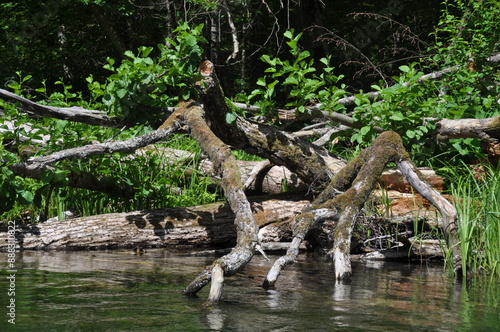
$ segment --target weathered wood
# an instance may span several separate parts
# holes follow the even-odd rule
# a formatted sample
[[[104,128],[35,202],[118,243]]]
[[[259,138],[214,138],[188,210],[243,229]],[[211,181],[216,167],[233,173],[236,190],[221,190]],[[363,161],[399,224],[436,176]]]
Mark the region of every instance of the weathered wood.
[[[33,177],[40,173],[47,166],[61,160],[74,158],[79,159],[86,159],[92,156],[97,155],[109,154],[119,152],[132,152],[139,148],[155,143],[166,138],[178,129],[178,125],[174,122],[169,128],[157,130],[146,134],[123,141],[117,141],[94,144],[58,151],[46,156],[36,157],[32,157],[22,163],[9,166],[16,174],[22,174],[25,176]]]
[[[439,219],[439,223],[444,233],[448,248],[453,254],[454,268],[456,272],[462,268],[461,252],[457,226],[457,222],[458,214],[454,206],[437,191],[422,179],[415,166],[408,159],[397,162],[398,169],[403,173],[405,177],[416,190],[436,207],[441,214],[441,218]]]
[[[95,155],[100,155],[118,152],[130,152],[142,147],[146,146],[164,139],[176,131],[179,127],[178,123],[172,123],[171,127],[154,131],[141,136],[132,138],[124,141],[118,141],[94,144],[58,151],[46,156],[36,157],[32,157],[27,160],[17,164],[10,165],[9,168],[16,175],[29,178],[40,179],[44,170],[48,168],[53,170],[53,164],[61,160],[73,158],[81,159],[85,159]],[[87,172],[77,172],[68,171],[68,185],[75,188],[79,188],[103,192],[113,196],[132,197],[136,189],[131,186],[124,184],[120,184],[117,180],[110,176],[101,176]]]
[[[254,217],[249,203],[244,191],[236,160],[229,147],[220,140],[211,130],[204,119],[205,113],[201,107],[193,102],[181,103],[182,114],[192,135],[204,152],[206,152],[211,160],[214,164],[214,169],[222,175],[221,182],[221,186],[224,191],[225,196],[232,210],[235,214],[234,223],[236,226],[237,236],[236,245],[230,253],[216,260],[210,269],[212,270],[218,267],[222,268],[225,276],[230,276],[235,274],[247,264],[253,256],[255,248],[258,242],[258,226]],[[194,294],[200,290],[204,283],[209,283],[212,277],[203,271],[196,280],[185,288],[184,294]],[[215,300],[214,297],[208,300]]]
[[[206,117],[212,131],[227,144],[243,150],[249,153],[269,160],[273,164],[287,167],[291,171],[312,187],[323,187],[337,171],[345,165],[345,161],[332,155],[326,150],[300,138],[268,125],[250,122],[240,116],[236,116],[236,120],[230,124],[226,123],[225,115],[231,112],[225,98],[213,69],[213,64],[206,60],[199,68],[203,77],[203,82],[200,86],[200,97],[206,112]]]
[[[236,227],[234,223],[234,214],[226,203],[215,203],[206,205],[183,208],[179,207],[121,213],[116,213],[70,219],[59,221],[48,221],[40,224],[24,225],[17,225],[16,237],[19,250],[55,250],[59,249],[74,250],[118,248],[132,248],[138,245],[145,247],[182,247],[219,246],[228,247],[234,245],[236,238]],[[282,195],[278,199],[271,196],[255,197],[251,202],[254,218],[263,231],[267,227],[289,228],[295,217],[309,201],[304,199],[300,196]],[[0,229],[0,252],[7,249],[8,238],[7,229]],[[289,239],[276,237],[274,241],[285,241]]]
[[[500,116],[490,118],[482,119],[458,119],[454,120],[444,119],[440,120],[436,124],[439,135],[445,138],[451,139],[452,138],[478,138],[484,141],[497,144],[500,139]]]
[[[212,267],[211,276],[211,285],[209,293],[207,302],[208,304],[213,303],[215,303],[219,301],[222,295],[223,284],[224,280],[224,270],[221,265],[222,264],[216,264]]]

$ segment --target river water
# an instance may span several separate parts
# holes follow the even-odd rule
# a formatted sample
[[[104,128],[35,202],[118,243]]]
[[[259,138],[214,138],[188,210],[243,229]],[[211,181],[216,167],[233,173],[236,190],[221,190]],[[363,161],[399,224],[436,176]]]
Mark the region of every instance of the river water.
[[[253,331],[500,331],[500,282],[481,277],[467,282],[453,281],[440,266],[379,262],[353,262],[353,279],[351,285],[340,285],[332,281],[333,265],[326,257],[313,254],[300,254],[296,264],[285,269],[273,290],[262,290],[261,283],[272,263],[261,256],[255,256],[247,267],[237,275],[226,279],[221,303],[213,308],[204,306],[209,286],[201,291],[197,297],[185,297],[180,292],[216,256],[198,255],[194,252],[177,252],[169,250],[156,249],[139,256],[128,250],[74,252],[24,252],[16,254],[15,273],[8,273],[7,253],[0,253],[1,266],[0,293],[1,304],[0,331]],[[11,299],[15,300],[15,325],[9,323],[8,308]],[[14,286],[15,295],[8,291]],[[15,280],[7,277],[15,274]]]

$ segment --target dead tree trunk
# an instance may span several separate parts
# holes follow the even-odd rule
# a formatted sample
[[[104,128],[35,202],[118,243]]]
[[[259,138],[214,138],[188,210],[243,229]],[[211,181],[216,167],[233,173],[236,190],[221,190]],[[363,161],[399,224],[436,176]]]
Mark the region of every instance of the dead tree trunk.
[[[208,301],[217,302],[222,294],[222,280],[221,271],[227,276],[234,275],[248,263],[252,257],[258,242],[258,228],[249,203],[246,197],[236,161],[231,151],[211,130],[205,121],[203,108],[191,101],[182,103],[173,116],[180,116],[188,126],[191,133],[200,146],[209,156],[216,170],[222,174],[221,186],[232,210],[235,214],[234,224],[236,225],[237,237],[237,244],[230,253],[217,260],[197,277],[184,291],[185,294],[193,294],[197,292],[212,280],[212,287]]]

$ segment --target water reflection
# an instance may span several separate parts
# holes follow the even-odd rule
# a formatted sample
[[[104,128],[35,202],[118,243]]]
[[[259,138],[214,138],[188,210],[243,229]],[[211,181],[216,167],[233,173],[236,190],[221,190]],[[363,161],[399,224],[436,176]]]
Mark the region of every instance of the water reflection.
[[[195,256],[188,252],[173,252],[166,250],[148,250],[147,254],[138,256],[129,251],[87,252],[26,252],[17,257],[18,273],[16,299],[18,306],[16,330],[59,331],[302,331],[373,330],[396,331],[408,330],[421,331],[453,331],[462,330],[495,331],[500,325],[499,309],[500,283],[480,279],[465,284],[449,278],[440,266],[374,262],[353,262],[353,279],[351,284],[345,285],[334,282],[333,264],[325,257],[301,253],[296,264],[285,269],[278,280],[275,289],[264,290],[261,285],[272,263],[257,255],[246,268],[236,276],[226,279],[221,304],[208,308],[203,305],[209,289],[202,290],[198,297],[188,298],[181,295],[182,290],[214,257]],[[1,317],[0,331],[15,331]],[[0,277],[0,289],[6,289],[5,267]],[[6,262],[6,253],[0,253],[0,262]]]

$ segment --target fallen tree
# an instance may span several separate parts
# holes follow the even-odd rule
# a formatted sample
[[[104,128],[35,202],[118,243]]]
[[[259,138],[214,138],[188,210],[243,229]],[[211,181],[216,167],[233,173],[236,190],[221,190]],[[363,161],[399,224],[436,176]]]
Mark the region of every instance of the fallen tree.
[[[274,163],[284,165],[309,183],[315,184],[316,189],[321,192],[312,205],[306,206],[297,218],[297,223],[294,229],[294,238],[287,254],[276,262],[264,282],[264,287],[272,287],[284,266],[292,263],[298,252],[298,248],[305,236],[314,226],[327,220],[336,220],[334,239],[333,255],[337,279],[348,281],[351,275],[350,254],[350,242],[354,220],[380,177],[387,163],[394,162],[416,190],[433,203],[442,214],[441,225],[446,235],[447,243],[454,255],[454,266],[457,270],[461,268],[460,248],[455,225],[457,215],[453,206],[423,180],[410,160],[397,134],[389,132],[383,133],[372,146],[355,159],[347,164],[333,158],[324,150],[304,141],[299,140],[271,127],[259,124],[253,124],[240,117],[229,125],[224,118],[229,110],[211,63],[205,61],[199,69],[204,78],[201,87],[201,98],[203,109],[193,102],[184,104],[176,118],[184,119],[203,149],[207,149],[210,156],[215,145],[215,151],[224,150],[222,142],[217,140],[207,147],[204,143],[219,137],[226,143],[268,159]],[[217,260],[203,271],[184,291],[185,294],[194,294],[212,280],[212,287],[209,296],[209,302],[214,302],[220,299],[223,279],[222,275],[230,276],[234,274],[247,263],[258,243],[256,223],[247,213],[246,197],[240,194],[242,187],[239,177],[232,172],[235,166],[234,162],[227,160],[227,166],[220,170],[226,182],[223,186],[227,196],[233,197],[234,203],[230,205],[241,212],[241,218],[236,214],[235,223],[240,232],[236,246],[231,253]],[[210,127],[206,126],[205,121],[200,121],[205,117]],[[218,154],[211,157],[220,160]],[[229,172],[228,176],[224,177],[224,172]]]

